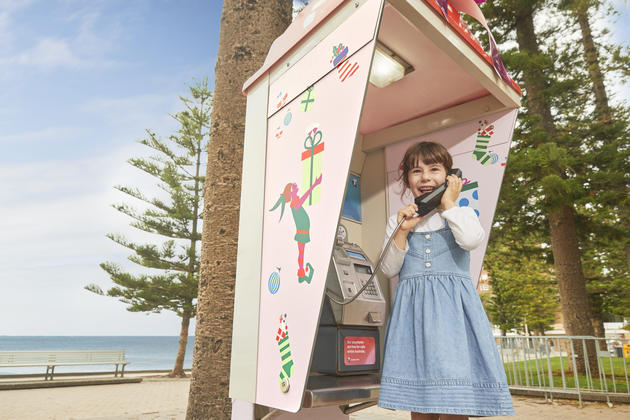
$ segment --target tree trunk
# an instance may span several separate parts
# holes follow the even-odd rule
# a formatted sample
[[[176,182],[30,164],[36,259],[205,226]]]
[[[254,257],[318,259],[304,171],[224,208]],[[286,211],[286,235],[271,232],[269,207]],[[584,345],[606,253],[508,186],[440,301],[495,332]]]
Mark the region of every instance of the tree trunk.
[[[553,211],[548,215],[550,228],[555,270],[558,281],[560,298],[566,331],[568,335],[594,335],[593,328],[590,319],[590,308],[580,256],[572,206],[567,203],[559,210]],[[555,140],[556,130],[552,116],[550,106],[544,95],[545,83],[545,77],[539,65],[531,65],[524,68],[523,73],[527,98],[528,114],[539,117],[540,128],[545,130],[549,140]],[[540,53],[537,38],[534,29],[533,12],[534,4],[531,2],[526,4],[516,18],[515,24],[519,51],[535,56]],[[578,369],[582,374],[585,370],[582,346],[576,346]],[[593,351],[588,347],[589,357],[594,356],[595,364],[591,366],[591,371],[596,373],[597,365],[594,345],[591,341]]]
[[[545,97],[544,92],[546,86],[545,77],[540,67],[533,65],[527,67],[523,73],[526,95],[525,99],[529,115],[539,116],[540,127],[546,131],[548,139],[554,139],[556,131],[549,103]],[[517,15],[515,25],[518,45],[521,52],[525,52],[534,55],[539,54],[540,51],[534,28],[533,13],[534,15],[534,4],[531,2],[523,6],[523,10]]]
[[[592,90],[595,96],[595,103],[597,118],[601,121],[611,121],[611,113],[604,81],[604,77],[599,64],[599,56],[593,38],[588,15],[588,6],[585,4],[581,4],[574,10],[574,15],[579,24],[582,36],[582,42],[585,60],[587,64],[590,79],[592,83]]]
[[[231,419],[231,402],[228,396],[234,289],[237,247],[241,173],[246,100],[241,90],[244,83],[262,64],[272,41],[284,31],[291,21],[292,0],[223,0],[218,56],[215,68],[215,82],[207,172],[204,194],[204,227],[202,235],[201,261],[193,367],[187,413],[187,419]]]
[[[571,336],[593,336],[594,332],[591,320],[591,313],[580,256],[577,233],[574,221],[573,208],[566,205],[560,209],[549,214],[549,222],[555,271],[558,282],[560,299],[566,332]],[[596,375],[598,367],[594,343],[591,339],[587,344],[587,349],[590,361],[590,367],[592,374]],[[577,357],[577,365],[579,373],[585,373],[584,353],[581,343],[577,343],[575,350]]]
[[[593,310],[592,313],[592,323],[595,337],[601,338],[605,338],[605,329],[604,324],[601,313],[597,311]],[[602,350],[606,350],[607,346],[605,340],[597,340],[599,349]]]
[[[171,377],[186,377],[183,366],[185,358],[189,328],[191,316],[189,312],[185,311],[182,316],[179,345],[176,359],[175,364],[172,370],[168,376]]]

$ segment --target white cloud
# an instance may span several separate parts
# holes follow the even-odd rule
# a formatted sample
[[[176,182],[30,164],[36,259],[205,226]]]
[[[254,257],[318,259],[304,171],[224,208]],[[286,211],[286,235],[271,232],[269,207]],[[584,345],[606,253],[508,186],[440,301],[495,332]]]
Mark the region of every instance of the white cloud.
[[[60,160],[26,164],[0,165],[0,233],[0,267],[0,282],[3,286],[0,319],[20,319],[19,323],[3,325],[0,334],[19,335],[45,334],[112,335],[137,334],[156,335],[175,334],[179,332],[179,318],[169,313],[158,315],[132,314],[124,310],[124,305],[114,299],[95,295],[83,290],[83,286],[95,282],[105,289],[113,284],[98,264],[109,260],[121,263],[131,270],[135,270],[125,257],[130,253],[104,236],[109,232],[120,232],[137,241],[152,241],[156,237],[138,231],[128,226],[130,220],[111,207],[111,203],[124,201],[134,204],[132,199],[113,189],[113,185],[124,183],[137,186],[144,190],[155,190],[155,180],[126,163],[128,157],[146,155],[146,147],[132,143],[105,155],[77,160]],[[53,310],[53,305],[63,304],[63,310],[55,310],[55,317],[42,316],[48,310]]]
[[[26,143],[46,141],[64,140],[79,137],[77,136],[85,135],[85,129],[74,126],[54,126],[41,129],[22,132],[9,134],[0,134],[0,145],[7,145],[10,143]]]

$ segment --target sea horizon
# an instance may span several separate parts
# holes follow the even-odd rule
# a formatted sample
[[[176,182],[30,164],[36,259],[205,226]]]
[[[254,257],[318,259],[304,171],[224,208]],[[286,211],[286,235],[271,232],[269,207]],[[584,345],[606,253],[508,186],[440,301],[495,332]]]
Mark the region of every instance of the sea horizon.
[[[23,351],[32,350],[36,351],[57,350],[124,350],[126,361],[130,362],[125,369],[129,371],[140,370],[169,370],[173,368],[177,354],[180,336],[130,335],[92,335],[88,336],[80,335],[0,335],[0,351]],[[86,365],[84,366],[59,366],[55,368],[55,373],[72,372],[103,372],[115,370],[114,365]],[[41,373],[45,373],[45,367],[14,367],[0,369],[0,376],[7,375]],[[188,336],[184,365],[184,369],[190,369],[192,365],[192,354],[194,343],[194,336]]]

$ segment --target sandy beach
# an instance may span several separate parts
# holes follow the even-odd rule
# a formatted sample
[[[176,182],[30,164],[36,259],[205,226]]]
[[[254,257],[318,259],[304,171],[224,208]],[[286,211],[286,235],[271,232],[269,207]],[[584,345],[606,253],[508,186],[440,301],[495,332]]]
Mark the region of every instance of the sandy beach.
[[[0,390],[0,419],[13,420],[36,420],[43,419],[66,420],[184,420],[190,380],[166,378],[162,376],[148,376],[140,383],[16,390]],[[613,418],[630,418],[630,405],[617,404],[613,409],[602,403],[585,403],[581,410],[576,401],[556,400],[553,404],[541,399],[517,396],[513,398],[517,416],[494,418],[515,420],[568,419],[575,420]],[[352,415],[351,420],[409,419],[408,412],[396,412],[372,407]]]

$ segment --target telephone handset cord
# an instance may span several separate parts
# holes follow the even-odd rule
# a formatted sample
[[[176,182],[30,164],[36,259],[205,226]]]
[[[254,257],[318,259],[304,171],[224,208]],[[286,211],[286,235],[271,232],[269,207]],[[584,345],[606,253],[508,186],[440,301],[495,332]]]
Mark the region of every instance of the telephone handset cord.
[[[363,292],[373,281],[380,268],[384,256],[389,249],[391,245],[393,239],[396,234],[399,230],[406,218],[403,218],[399,223],[390,237],[379,257],[378,262],[370,278],[365,283],[359,291],[351,298],[347,300],[343,300],[339,301],[333,296],[333,292],[328,288],[326,288],[326,295],[335,303],[341,305],[346,305],[352,302],[360,296]]]

